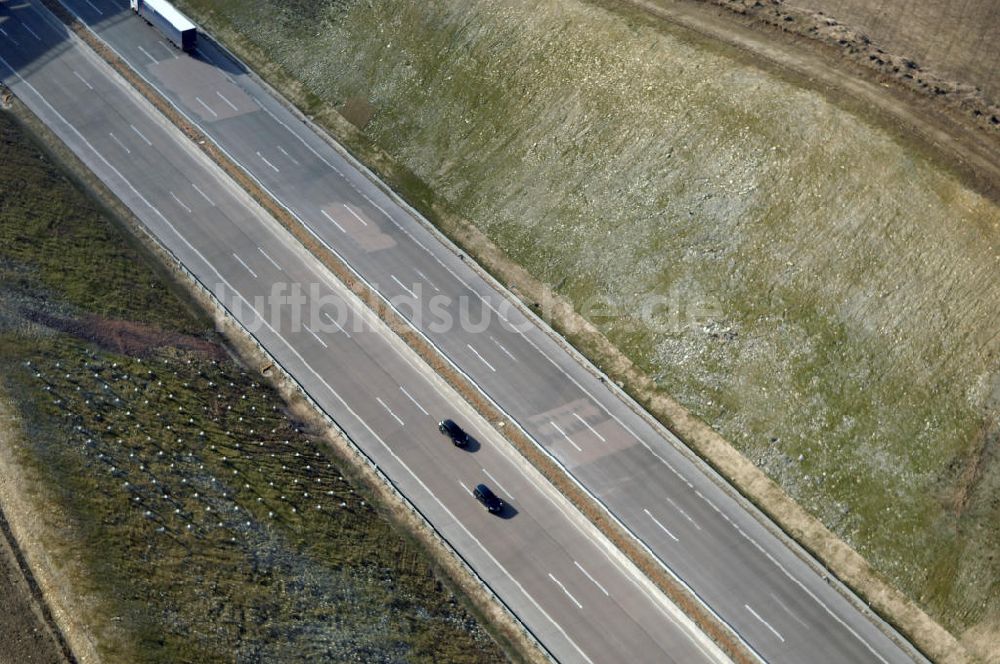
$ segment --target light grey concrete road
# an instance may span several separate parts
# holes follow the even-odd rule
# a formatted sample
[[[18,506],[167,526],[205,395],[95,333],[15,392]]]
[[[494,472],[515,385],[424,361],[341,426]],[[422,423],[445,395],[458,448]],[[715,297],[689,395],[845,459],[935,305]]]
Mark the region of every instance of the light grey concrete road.
[[[0,2],[0,78],[131,208],[154,235],[223,302],[377,464],[558,660],[569,662],[671,662],[726,661],[719,651],[592,526],[451,389],[319,264],[317,260],[93,54],[33,5]],[[436,430],[437,421],[445,416],[460,420],[476,440],[466,451],[455,447]],[[472,485],[489,483],[510,505],[500,517],[489,515],[470,495]],[[303,285],[305,303],[299,308],[265,299],[274,284]],[[234,101],[247,101],[233,92]]]
[[[769,661],[910,662],[916,655],[889,636],[892,631],[869,615],[857,600],[826,579],[814,562],[743,501],[668,432],[611,387],[534,318],[520,309],[421,219],[376,184],[347,157],[248,74],[242,66],[205,38],[194,57],[181,54],[119,3],[108,0],[64,0],[67,5],[180,110],[187,115],[320,238],[380,292],[538,443],[721,617],[761,657]],[[317,355],[303,354],[317,371],[322,363]],[[390,392],[371,392],[384,398],[398,397]],[[333,382],[338,376],[319,373]],[[390,366],[392,357],[379,358]]]

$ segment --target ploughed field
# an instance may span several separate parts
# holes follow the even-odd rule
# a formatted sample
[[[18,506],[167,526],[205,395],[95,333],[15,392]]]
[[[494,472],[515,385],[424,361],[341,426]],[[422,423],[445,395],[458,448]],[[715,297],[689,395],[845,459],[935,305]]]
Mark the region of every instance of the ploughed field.
[[[808,91],[751,66],[738,54],[640,18],[576,0],[403,1],[183,0],[184,7],[281,85],[300,84],[307,111],[316,112],[322,100],[345,110],[370,139],[421,180],[400,185],[418,204],[429,198],[471,221],[512,258],[571,300],[666,391],[709,423],[945,626],[983,645],[1000,629],[1000,510],[997,415],[1000,410],[1000,279],[1000,210],[896,136]]]
[[[99,657],[108,662],[245,661],[492,662],[504,660],[502,652],[454,594],[439,579],[425,553],[409,537],[397,531],[323,439],[289,417],[277,393],[230,356],[209,322],[190,311],[147,262],[154,260],[119,232],[93,200],[74,187],[5,112],[0,114],[0,396],[5,430],[3,455],[16,464],[17,504],[3,505],[9,520],[27,523],[33,546],[42,546],[58,578],[62,606],[94,640]],[[16,642],[0,645],[0,654],[28,646],[22,634]]]
[[[1000,56],[1000,15],[994,0],[965,0],[960,3],[945,3],[928,0],[793,0],[796,6],[817,11],[861,29],[889,50],[909,56],[922,65],[932,68],[957,81],[978,86],[993,101],[1000,100],[1000,69],[995,65]]]

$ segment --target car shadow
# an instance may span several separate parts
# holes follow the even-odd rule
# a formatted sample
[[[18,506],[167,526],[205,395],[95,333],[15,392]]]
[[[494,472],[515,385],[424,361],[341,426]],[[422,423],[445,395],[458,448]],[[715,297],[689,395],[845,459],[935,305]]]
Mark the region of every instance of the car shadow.
[[[459,448],[470,453],[474,453],[478,451],[481,447],[480,442],[475,438],[471,436],[467,436],[467,440],[465,445]]]
[[[499,513],[493,514],[498,518],[509,520],[514,518],[518,513],[518,510],[514,506],[509,503],[505,502],[502,510]]]

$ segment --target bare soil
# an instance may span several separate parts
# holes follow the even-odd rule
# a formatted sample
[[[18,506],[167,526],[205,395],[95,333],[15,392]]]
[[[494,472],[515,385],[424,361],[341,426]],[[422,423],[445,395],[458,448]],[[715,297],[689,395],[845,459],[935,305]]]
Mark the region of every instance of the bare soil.
[[[25,318],[33,323],[66,333],[94,344],[107,351],[143,358],[151,357],[165,346],[201,359],[225,360],[229,355],[222,346],[202,338],[130,320],[117,320],[95,315],[85,315],[78,318],[62,317],[38,310],[25,312]]]

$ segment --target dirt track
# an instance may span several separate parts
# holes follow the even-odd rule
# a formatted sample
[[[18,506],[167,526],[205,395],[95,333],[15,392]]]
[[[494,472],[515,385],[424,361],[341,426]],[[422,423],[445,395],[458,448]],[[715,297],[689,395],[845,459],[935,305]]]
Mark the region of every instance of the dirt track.
[[[41,605],[36,598],[36,591],[22,570],[18,555],[12,547],[9,531],[4,516],[0,513],[0,610],[0,662],[17,662],[21,664],[37,664],[60,663],[74,661],[65,652],[49,627]]]

